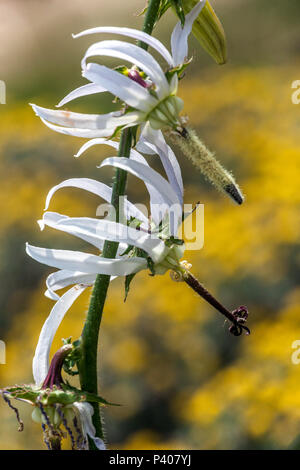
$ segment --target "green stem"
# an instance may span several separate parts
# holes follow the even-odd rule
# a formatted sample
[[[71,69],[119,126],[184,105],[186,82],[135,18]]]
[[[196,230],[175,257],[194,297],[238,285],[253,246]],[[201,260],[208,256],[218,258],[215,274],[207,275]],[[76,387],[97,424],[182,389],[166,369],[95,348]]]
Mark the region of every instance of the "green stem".
[[[162,0],[149,0],[149,3],[145,17],[143,26],[142,31],[148,34],[152,34],[153,29],[157,20],[159,8],[161,1]],[[148,45],[142,41],[138,41],[138,46],[146,50],[148,49]]]
[[[95,282],[85,323],[81,338],[81,357],[79,365],[80,382],[82,390],[97,394],[98,390],[97,369],[97,362],[98,342],[100,326],[110,281],[110,276],[104,275],[98,275]],[[127,178],[127,174],[124,170],[116,169],[114,179],[111,203],[115,210],[116,216],[118,222],[120,207],[120,196],[125,196]],[[144,32],[151,34],[156,21],[159,7],[161,0],[150,0],[143,27]],[[120,157],[129,157],[132,143],[132,136],[135,130],[126,129],[122,131],[118,155]],[[93,421],[96,431],[96,436],[103,438],[103,432],[99,407],[98,404],[91,403],[94,409]],[[105,241],[102,256],[108,258],[115,258],[118,247],[118,243]],[[144,49],[148,47],[145,43],[140,42],[139,46]],[[90,449],[95,449],[94,443],[90,439]]]

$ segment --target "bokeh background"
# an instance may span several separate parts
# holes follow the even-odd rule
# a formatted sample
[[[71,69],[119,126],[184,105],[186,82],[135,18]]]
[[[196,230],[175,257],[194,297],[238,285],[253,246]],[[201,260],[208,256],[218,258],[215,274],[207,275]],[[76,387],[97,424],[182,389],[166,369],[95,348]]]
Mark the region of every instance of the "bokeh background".
[[[299,203],[300,107],[291,103],[291,83],[300,78],[299,0],[213,0],[213,4],[223,23],[228,37],[229,63],[218,67],[191,39],[190,50],[195,59],[179,89],[190,122],[227,167],[233,170],[247,197],[245,204],[240,208],[213,190],[180,154],[188,203],[205,203],[205,246],[200,252],[185,255],[193,264],[193,272],[231,309],[245,303],[250,311],[251,336],[236,338],[230,335],[222,318],[184,285],[172,282],[169,276],[150,278],[145,272],[136,277],[127,302],[123,303],[123,282],[115,281],[111,286],[102,324],[100,364],[100,393],[107,398],[124,406],[103,411],[109,448],[128,449],[268,449],[297,448],[300,444],[300,366],[292,363],[292,343],[300,338],[299,241]],[[26,257],[24,247],[26,241],[42,246],[76,249],[85,248],[76,239],[49,229],[41,233],[36,222],[42,213],[46,194],[51,186],[71,177],[85,176],[110,181],[111,171],[97,170],[96,165],[113,151],[108,148],[94,148],[80,159],[72,158],[84,140],[52,133],[35,117],[28,102],[52,108],[68,92],[83,82],[80,75],[80,59],[93,38],[72,39],[71,34],[92,26],[113,24],[140,27],[142,20],[138,15],[145,1],[97,0],[0,0],[0,78],[7,84],[7,105],[0,105],[1,222],[0,227],[0,337],[7,344],[7,365],[0,365],[0,386],[32,382],[31,361],[41,327],[53,304],[43,296],[45,277],[51,271]],[[20,404],[20,411],[25,422],[25,432],[18,433],[14,416],[2,401],[0,407],[0,449],[44,449],[39,426],[31,422],[29,406]],[[77,190],[66,189],[57,194],[50,209],[71,215],[94,216],[100,200]],[[53,350],[60,347],[62,337],[78,338],[86,313],[89,295],[89,291],[73,305],[58,333]],[[106,112],[112,99],[110,95],[79,100],[69,107],[75,111]],[[170,10],[154,33],[168,45],[170,32],[176,20]],[[133,202],[143,201],[143,186],[129,178],[128,194]],[[151,164],[160,169],[155,157],[150,157]]]

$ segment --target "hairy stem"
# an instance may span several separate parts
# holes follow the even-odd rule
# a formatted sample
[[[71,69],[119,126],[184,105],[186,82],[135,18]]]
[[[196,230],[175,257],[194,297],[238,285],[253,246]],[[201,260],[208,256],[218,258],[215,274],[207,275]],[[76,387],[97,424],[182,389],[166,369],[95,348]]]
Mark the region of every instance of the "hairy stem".
[[[98,275],[95,282],[91,298],[86,320],[82,334],[81,355],[79,366],[80,381],[82,390],[96,394],[98,391],[97,368],[98,348],[98,342],[100,326],[110,281],[110,276],[104,275]],[[127,172],[116,168],[114,179],[112,197],[111,203],[115,210],[116,216],[118,221],[120,206],[120,196],[125,195],[127,176]],[[143,26],[143,31],[149,34],[151,34],[156,21],[159,7],[161,0],[150,0]],[[122,131],[119,149],[118,156],[125,157],[129,157],[132,143],[132,137],[134,130],[126,129]],[[98,437],[103,438],[103,432],[99,407],[98,404],[92,403],[94,409],[93,422]],[[118,247],[118,243],[105,241],[102,256],[109,258],[115,258]],[[147,50],[147,44],[140,42],[139,46]],[[95,449],[94,443],[90,439],[90,449]]]

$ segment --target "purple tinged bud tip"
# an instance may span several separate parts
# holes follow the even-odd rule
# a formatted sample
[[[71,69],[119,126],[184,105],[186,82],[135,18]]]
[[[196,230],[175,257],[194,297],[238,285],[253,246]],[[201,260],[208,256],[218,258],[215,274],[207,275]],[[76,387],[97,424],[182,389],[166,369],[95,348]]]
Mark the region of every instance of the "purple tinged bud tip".
[[[63,382],[61,372],[64,360],[68,354],[72,351],[73,347],[70,343],[60,348],[55,354],[52,359],[47,376],[46,377],[42,386],[43,389],[49,388],[51,389],[55,386],[58,388],[62,388],[61,385]]]

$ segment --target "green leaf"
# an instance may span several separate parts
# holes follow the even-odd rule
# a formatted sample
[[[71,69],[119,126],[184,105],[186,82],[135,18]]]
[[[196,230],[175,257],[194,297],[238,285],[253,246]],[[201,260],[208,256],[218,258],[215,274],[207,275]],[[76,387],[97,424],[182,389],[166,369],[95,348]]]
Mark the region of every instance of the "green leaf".
[[[170,81],[174,74],[177,74],[179,80],[181,80],[184,76],[184,72],[188,65],[191,63],[192,59],[188,59],[190,60],[186,60],[184,63],[177,66],[171,69],[166,72],[166,77],[170,83]]]
[[[126,302],[130,287],[131,282],[135,276],[137,274],[135,273],[128,275],[125,278],[125,293],[124,302]]]
[[[182,0],[169,0],[171,5],[173,6],[179,19],[180,19],[182,28],[184,27],[185,21],[185,16],[182,3]]]
[[[153,276],[155,275],[155,266],[153,260],[152,261],[151,257],[147,256],[147,264],[148,268],[150,271],[150,275]]]
[[[73,347],[73,349],[64,360],[63,365],[63,369],[68,375],[73,376],[78,375],[80,371],[76,370],[74,371],[73,369],[78,363],[81,357],[81,352],[80,348],[81,340],[77,340],[72,343]],[[63,338],[63,343],[66,344],[71,344],[71,336],[70,338],[64,339]]]
[[[86,401],[91,402],[95,402],[99,403],[103,405],[116,406],[122,406],[119,404],[113,403],[108,401],[102,397],[98,395],[80,390],[75,387],[71,386],[68,382],[68,384],[63,384],[62,386],[64,391],[67,392],[71,392],[75,397],[76,395],[76,400],[74,401],[79,401],[83,402]]]
[[[173,236],[172,236],[165,240],[165,242],[166,246],[170,248],[174,245],[181,246],[184,244],[184,240],[176,238]]]
[[[170,0],[162,0],[160,6],[158,15],[158,19],[157,21],[162,17],[167,10],[171,7],[171,3]]]

